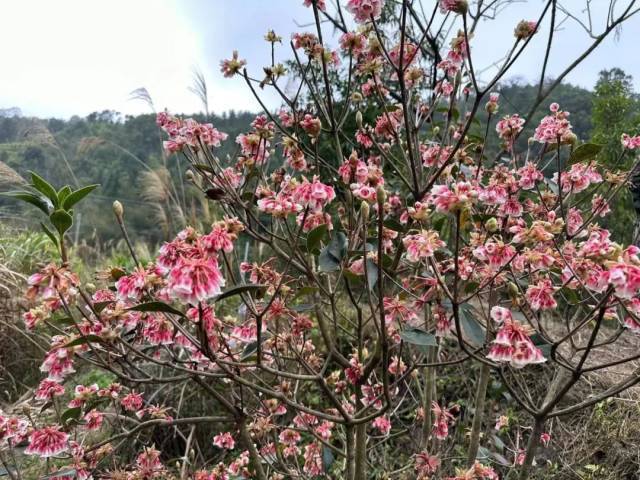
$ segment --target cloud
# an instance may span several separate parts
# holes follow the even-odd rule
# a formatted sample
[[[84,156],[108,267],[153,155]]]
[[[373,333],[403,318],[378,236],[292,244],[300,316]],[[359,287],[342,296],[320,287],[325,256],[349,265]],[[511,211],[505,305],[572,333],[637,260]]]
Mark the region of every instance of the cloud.
[[[284,38],[276,58],[280,60],[291,57],[288,42],[293,32],[300,29],[313,30],[311,12],[302,5],[302,0],[135,0],[112,0],[108,2],[22,0],[5,7],[0,38],[3,49],[4,70],[0,80],[0,107],[19,106],[26,115],[69,117],[107,109],[133,114],[148,110],[143,103],[128,100],[129,92],[139,87],[146,87],[152,95],[157,109],[167,108],[175,112],[193,112],[201,109],[198,99],[188,91],[194,65],[202,70],[208,82],[211,110],[218,112],[229,110],[258,110],[258,105],[241,78],[224,79],[219,72],[219,61],[230,56],[234,48],[247,60],[250,73],[259,78],[271,52],[262,37],[271,28]],[[500,14],[498,21],[479,24],[473,43],[474,62],[479,70],[489,66],[507,52],[512,40],[513,27],[520,19],[536,19],[543,2],[531,0],[525,3],[515,3]],[[600,69],[620,66],[640,82],[640,63],[636,62],[635,32],[640,31],[640,16],[627,23],[617,41],[612,35],[568,80],[586,87],[592,87]],[[549,68],[549,76],[555,76],[588,45],[589,39],[575,22],[565,22],[555,38]],[[512,74],[531,80],[537,79],[546,43],[547,30],[542,29],[525,54],[514,66]],[[280,102],[274,93],[264,91],[264,99],[271,108]],[[580,15],[579,0],[570,0]],[[486,78],[493,72],[490,67],[482,76]],[[327,25],[327,35],[331,43],[331,28]],[[595,18],[602,18],[603,12],[596,12]]]

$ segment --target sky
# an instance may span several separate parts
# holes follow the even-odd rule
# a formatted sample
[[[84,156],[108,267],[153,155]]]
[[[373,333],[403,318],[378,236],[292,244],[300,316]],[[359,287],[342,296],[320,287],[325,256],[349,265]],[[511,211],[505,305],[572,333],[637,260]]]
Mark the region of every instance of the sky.
[[[187,88],[192,84],[194,67],[202,71],[208,83],[210,110],[219,113],[232,109],[258,111],[258,105],[241,78],[224,79],[218,64],[236,48],[247,61],[249,72],[259,78],[271,49],[262,37],[271,28],[286,40],[276,56],[282,60],[290,58],[287,41],[294,31],[311,30],[312,13],[298,0],[64,0],[21,0],[4,4],[3,23],[0,33],[4,66],[0,81],[0,108],[18,107],[27,116],[67,118],[109,109],[128,114],[148,112],[150,108],[142,102],[130,99],[130,92],[143,86],[150,92],[157,110],[167,109],[173,112],[193,112],[202,110],[200,102]],[[491,66],[504,55],[512,44],[514,26],[520,19],[537,19],[542,7],[542,0],[516,1],[499,14],[497,19],[480,24],[472,43],[473,66],[487,79],[494,71]],[[640,92],[640,63],[638,57],[639,14],[626,23],[616,35],[611,35],[567,80],[588,89],[594,86],[599,70],[618,66],[633,76],[636,89]],[[549,66],[549,76],[556,76],[587,47],[591,39],[577,22],[570,20],[562,23],[553,44]],[[544,26],[508,76],[534,81],[538,78],[549,29]],[[599,32],[605,20],[608,0],[592,0],[594,25]],[[585,0],[564,0],[564,4],[577,16],[586,20]],[[264,100],[270,108],[278,106],[275,97],[267,93]],[[432,8],[434,0],[422,0],[426,8]],[[632,0],[618,0],[619,9]],[[329,37],[332,28],[325,26]]]

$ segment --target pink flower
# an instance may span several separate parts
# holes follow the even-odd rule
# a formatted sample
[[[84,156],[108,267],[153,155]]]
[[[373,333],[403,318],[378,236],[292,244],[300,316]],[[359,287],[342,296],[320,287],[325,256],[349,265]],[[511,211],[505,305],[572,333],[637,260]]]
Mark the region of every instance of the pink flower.
[[[407,252],[406,255],[407,260],[411,262],[417,262],[427,258],[433,257],[436,250],[445,246],[445,244],[439,237],[437,232],[430,230],[422,230],[420,233],[407,236],[402,240]]]
[[[213,440],[213,444],[219,448],[224,449],[232,450],[235,446],[235,441],[233,437],[230,432],[225,432],[216,435]]]
[[[622,134],[621,142],[624,148],[630,150],[634,150],[640,148],[640,135],[632,137],[625,133]]]
[[[143,399],[140,394],[135,392],[131,392],[122,398],[121,403],[123,408],[128,411],[137,411],[141,409],[143,405]]]
[[[434,415],[433,432],[438,440],[443,440],[447,438],[449,434],[449,424],[453,422],[454,416],[450,413],[455,407],[451,409],[447,409],[446,407],[441,407],[438,403],[434,401],[431,409]]]
[[[29,444],[24,453],[30,455],[36,455],[42,458],[47,458],[55,456],[67,450],[69,435],[60,431],[60,427],[55,427],[51,426],[36,430],[29,436]]]
[[[537,21],[531,21],[521,20],[517,25],[514,31],[514,36],[520,40],[524,40],[532,36],[536,33],[537,29]]]
[[[347,5],[347,10],[354,15],[355,21],[358,23],[364,23],[370,20],[371,17],[376,18],[380,16],[384,4],[384,0],[348,0]]]
[[[544,117],[535,131],[534,138],[537,142],[553,144],[558,143],[570,143],[576,138],[572,131],[572,127],[568,119],[569,113],[559,110],[559,105],[555,103],[550,106],[552,114]]]
[[[84,420],[86,423],[85,427],[89,430],[98,430],[101,426],[103,422],[104,417],[103,413],[99,412],[96,410],[92,410],[84,416]]]
[[[551,439],[551,435],[549,433],[545,432],[540,435],[540,440],[542,444],[546,447],[549,443]]]
[[[193,258],[183,258],[180,262],[169,274],[167,288],[172,296],[186,303],[194,305],[213,297],[221,293],[221,287],[225,285],[225,281],[219,269],[216,257],[195,257]]]
[[[465,209],[474,203],[478,196],[478,192],[477,188],[467,182],[458,182],[450,187],[443,185],[434,185],[427,199],[428,203],[435,205],[436,211],[444,213]]]
[[[467,11],[468,5],[466,0],[439,0],[439,4],[441,12],[444,13],[450,12],[457,13],[464,13]]]
[[[429,455],[426,451],[416,454],[415,467],[417,473],[422,476],[426,476],[434,474],[440,468],[441,462],[439,458],[434,455]]]
[[[526,292],[526,298],[531,307],[534,311],[552,309],[556,308],[557,304],[553,296],[555,289],[550,279],[544,279],[535,284],[529,286]]]
[[[246,65],[246,61],[239,59],[237,51],[233,51],[233,54],[231,59],[224,60],[220,62],[221,67],[221,71],[226,78],[231,77],[240,72],[242,68]]]
[[[522,131],[525,120],[517,114],[509,116],[509,114],[496,123],[496,131],[498,135],[506,143],[508,151],[512,149],[514,141],[518,134]]]
[[[529,161],[527,161],[524,166],[519,169],[517,173],[520,177],[518,184],[521,188],[525,190],[529,190],[533,189],[536,183],[544,179],[542,172],[538,170],[535,164]]]
[[[305,462],[303,467],[303,471],[310,476],[319,476],[324,472],[324,468],[321,453],[321,447],[319,443],[314,442],[306,446],[304,456]]]
[[[304,2],[303,3],[305,7],[309,7],[313,5],[313,3],[316,3],[318,9],[322,11],[326,11],[326,7],[325,0],[304,0]]]
[[[279,438],[280,442],[286,445],[295,445],[300,441],[301,437],[300,433],[295,430],[291,429],[285,429],[279,434]]]
[[[161,478],[160,476],[165,469],[160,459],[160,452],[152,447],[151,448],[147,448],[140,454],[138,456],[136,460],[136,464],[141,473],[142,478]]]
[[[65,389],[63,385],[56,381],[49,379],[43,379],[40,383],[35,393],[35,399],[49,401],[55,397],[63,395],[65,393]]]
[[[491,309],[491,317],[496,321],[502,325],[498,331],[487,358],[497,362],[507,362],[516,368],[521,368],[529,364],[542,363],[546,361],[542,354],[541,350],[534,345],[529,336],[531,332],[529,328],[521,324],[512,318],[511,311],[502,307],[496,306]]]
[[[391,422],[387,416],[379,416],[372,422],[372,426],[378,430],[379,430],[382,435],[387,436],[391,430],[392,426]]]
[[[322,125],[320,119],[309,114],[305,114],[303,118],[300,122],[300,126],[309,136],[313,138],[317,138],[320,134]]]
[[[305,177],[302,183],[295,188],[292,194],[292,198],[295,202],[303,207],[309,207],[312,212],[320,212],[326,205],[334,200],[336,195],[333,187],[324,184],[319,181],[318,177],[314,177],[311,183]]]

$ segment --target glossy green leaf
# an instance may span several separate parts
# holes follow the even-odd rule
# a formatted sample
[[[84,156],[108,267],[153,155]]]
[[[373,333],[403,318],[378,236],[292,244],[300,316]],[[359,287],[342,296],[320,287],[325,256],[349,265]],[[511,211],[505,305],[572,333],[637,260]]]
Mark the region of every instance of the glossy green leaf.
[[[59,247],[59,243],[58,239],[55,235],[45,224],[41,222],[40,225],[44,232],[47,236],[58,249]]]
[[[308,233],[307,238],[306,245],[307,251],[310,252],[320,247],[321,242],[325,237],[327,233],[328,229],[328,225],[326,223],[315,228]]]
[[[40,196],[30,192],[23,192],[5,192],[1,193],[1,195],[12,198],[18,199],[35,206],[48,215],[50,210],[50,206],[47,200]]]
[[[591,159],[595,158],[602,149],[603,147],[602,145],[591,143],[586,143],[577,147],[571,154],[568,161],[569,164],[572,164]]]
[[[180,316],[184,316],[184,314],[180,311],[163,302],[157,301],[153,301],[151,302],[143,303],[127,309],[131,311],[150,312],[158,312],[174,314]]]
[[[59,207],[59,200],[57,192],[54,187],[41,177],[34,172],[30,172],[33,187],[41,193],[50,200],[55,207]]]
[[[459,306],[460,322],[463,330],[470,343],[476,346],[483,345],[485,340],[485,330],[477,320],[472,312],[472,308],[469,304],[464,304]]]
[[[267,285],[257,284],[248,284],[246,285],[239,285],[231,288],[225,291],[219,295],[214,299],[216,302],[230,297],[236,295],[244,293],[260,293],[265,291],[268,287]]]
[[[432,334],[420,329],[416,328],[408,328],[400,332],[400,337],[406,342],[414,345],[425,346],[437,346],[437,342],[436,337]]]
[[[74,191],[67,196],[62,203],[63,208],[66,210],[70,209],[100,185],[94,184],[92,185],[86,186],[75,191]]]
[[[73,223],[73,219],[71,215],[67,212],[63,210],[56,210],[51,214],[49,218],[51,222],[54,226],[60,235],[62,235],[72,227]]]

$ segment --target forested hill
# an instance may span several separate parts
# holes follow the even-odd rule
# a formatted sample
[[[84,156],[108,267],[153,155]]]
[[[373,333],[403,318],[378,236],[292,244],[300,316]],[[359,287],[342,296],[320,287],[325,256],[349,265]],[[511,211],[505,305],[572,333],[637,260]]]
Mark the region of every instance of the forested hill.
[[[127,207],[127,222],[134,236],[153,242],[161,241],[182,221],[188,220],[189,200],[185,200],[178,164],[182,159],[176,157],[164,158],[161,149],[161,134],[155,123],[155,116],[151,114],[124,117],[112,111],[91,114],[85,118],[74,117],[68,120],[31,118],[20,116],[18,110],[12,109],[0,117],[0,161],[24,177],[29,170],[37,171],[55,185],[100,183],[101,187],[84,205],[79,225],[74,226],[74,233],[95,233],[99,239],[106,240],[117,234],[110,206],[116,198]],[[521,138],[525,139],[532,135],[533,129],[552,101],[558,102],[564,110],[570,111],[574,130],[581,141],[590,139],[594,131],[593,125],[595,93],[579,87],[564,84],[557,87],[536,114]],[[516,82],[500,86],[500,116],[511,113],[526,115],[537,93],[537,87]],[[229,134],[229,139],[218,152],[222,156],[235,154],[235,137],[247,129],[254,114],[230,112],[220,116],[212,115],[209,119],[218,129]],[[21,223],[32,221],[23,208],[12,201],[0,199],[0,221]],[[9,189],[10,172],[0,173],[0,191]],[[622,78],[630,89],[629,79],[620,71],[615,78]],[[617,114],[618,107],[613,106],[613,114]],[[193,116],[203,121],[201,114]],[[176,212],[178,203],[183,207]],[[176,201],[174,206],[168,197]],[[622,92],[629,97],[631,92]]]

